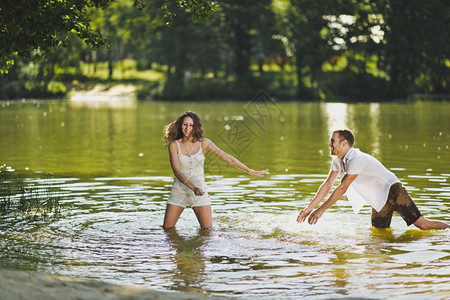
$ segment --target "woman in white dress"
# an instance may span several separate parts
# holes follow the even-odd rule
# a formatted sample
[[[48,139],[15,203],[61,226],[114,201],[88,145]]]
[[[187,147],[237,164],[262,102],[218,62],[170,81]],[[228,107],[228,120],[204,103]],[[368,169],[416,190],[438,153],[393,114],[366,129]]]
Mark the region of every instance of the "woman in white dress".
[[[229,164],[242,170],[254,176],[261,177],[270,173],[266,171],[256,171],[249,168],[231,155],[226,153],[219,148],[210,140],[204,137],[201,122],[199,117],[196,113],[188,111],[179,117],[173,122],[166,126],[164,130],[164,141],[168,146],[171,166],[175,176],[166,208],[163,226],[165,229],[174,227],[183,211],[188,206],[192,207],[195,214],[202,228],[210,228],[212,225],[212,220],[211,203],[207,191],[204,175],[204,163],[206,151],[209,151]]]

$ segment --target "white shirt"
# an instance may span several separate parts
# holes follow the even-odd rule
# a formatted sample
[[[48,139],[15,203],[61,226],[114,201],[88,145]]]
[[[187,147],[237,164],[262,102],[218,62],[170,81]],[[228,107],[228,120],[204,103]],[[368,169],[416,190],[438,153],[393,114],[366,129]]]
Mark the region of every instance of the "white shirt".
[[[342,162],[338,157],[333,158],[331,169],[333,171],[338,171],[342,178],[345,174],[354,175],[358,175],[354,181],[350,185],[347,190],[346,195],[352,206],[355,213],[358,213],[365,204],[371,205],[378,213],[386,203],[389,193],[390,187],[394,184],[400,181],[395,174],[388,170],[375,158],[368,154],[361,152],[359,149],[351,148],[344,157]]]

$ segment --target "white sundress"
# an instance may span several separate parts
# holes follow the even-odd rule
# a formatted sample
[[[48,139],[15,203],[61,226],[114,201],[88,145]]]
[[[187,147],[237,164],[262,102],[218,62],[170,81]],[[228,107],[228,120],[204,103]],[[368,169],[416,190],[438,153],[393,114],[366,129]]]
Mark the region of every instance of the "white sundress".
[[[207,190],[207,186],[204,177],[204,163],[205,159],[200,142],[200,148],[196,153],[188,156],[182,154],[179,142],[175,140],[178,146],[178,156],[181,172],[196,186],[204,191],[204,195],[200,196],[196,196],[193,191],[184,184],[175,176],[174,180],[168,200],[168,204],[179,206],[185,208],[188,206],[193,207],[211,205],[210,199]]]

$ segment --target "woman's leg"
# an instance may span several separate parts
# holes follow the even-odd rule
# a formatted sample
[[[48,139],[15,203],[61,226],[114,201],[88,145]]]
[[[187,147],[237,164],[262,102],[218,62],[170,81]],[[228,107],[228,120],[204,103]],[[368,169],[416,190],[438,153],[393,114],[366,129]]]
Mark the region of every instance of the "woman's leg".
[[[212,216],[211,205],[205,205],[207,206],[203,206],[193,207],[194,212],[202,228],[208,228],[212,227]]]
[[[167,204],[165,214],[163,226],[164,229],[166,229],[174,227],[183,211],[184,211],[184,208],[182,207],[170,204]]]

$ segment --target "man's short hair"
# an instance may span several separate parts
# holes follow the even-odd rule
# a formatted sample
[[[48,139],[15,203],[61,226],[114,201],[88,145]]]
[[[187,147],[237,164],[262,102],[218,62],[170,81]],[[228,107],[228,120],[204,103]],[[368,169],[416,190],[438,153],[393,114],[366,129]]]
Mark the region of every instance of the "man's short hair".
[[[343,129],[345,130],[335,130],[333,133],[333,134],[336,133],[339,135],[340,139],[340,141],[347,140],[348,144],[352,147],[354,143],[354,137],[353,133],[349,130],[347,129]]]

